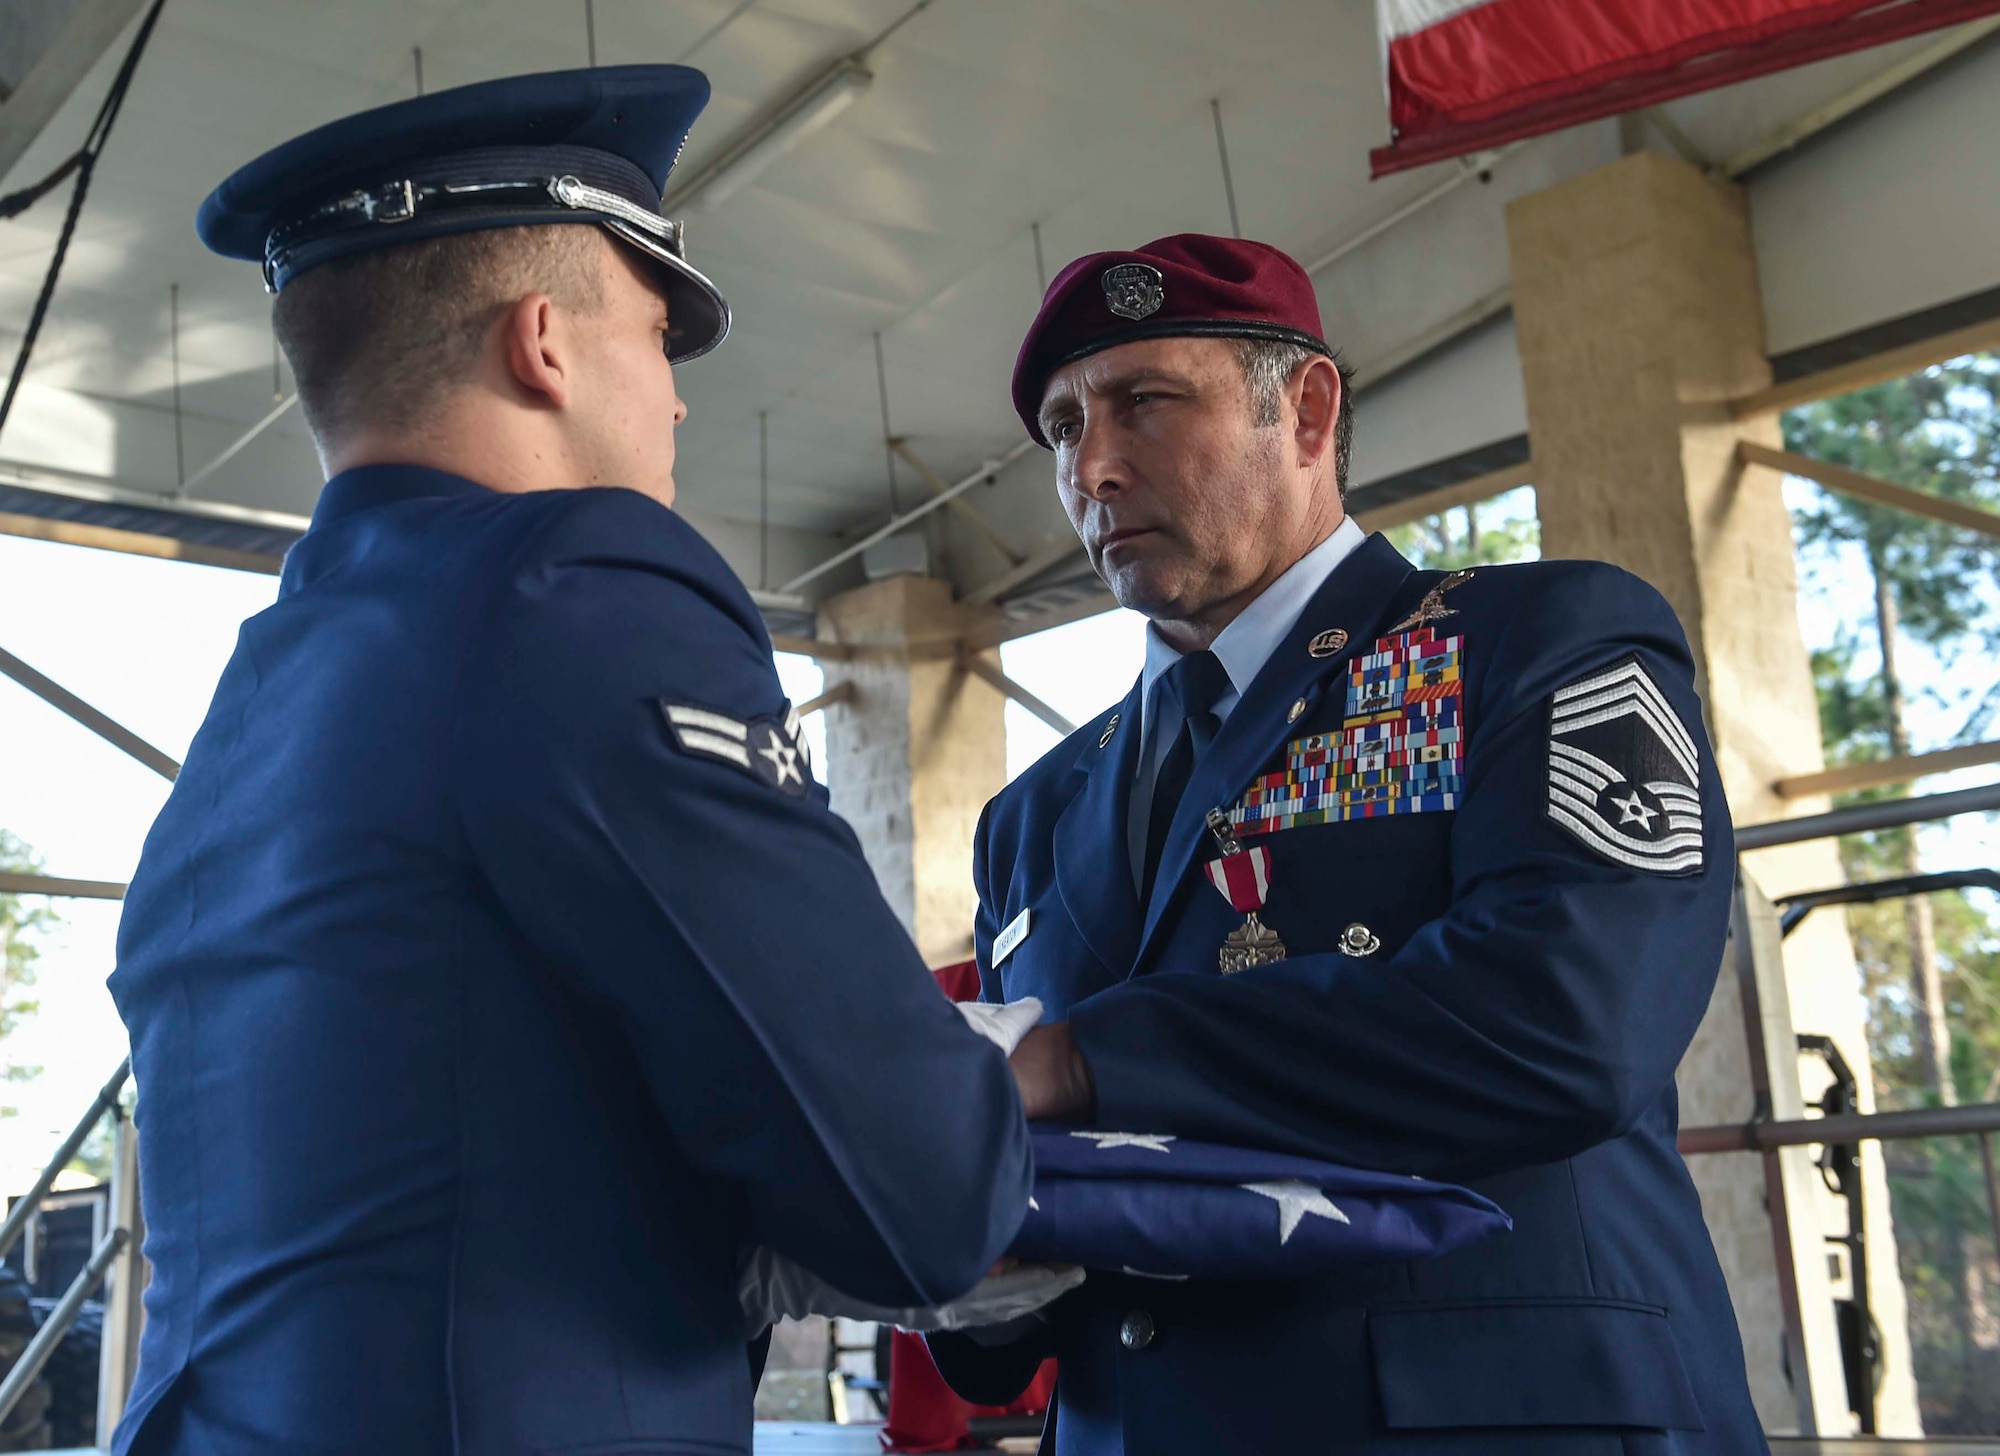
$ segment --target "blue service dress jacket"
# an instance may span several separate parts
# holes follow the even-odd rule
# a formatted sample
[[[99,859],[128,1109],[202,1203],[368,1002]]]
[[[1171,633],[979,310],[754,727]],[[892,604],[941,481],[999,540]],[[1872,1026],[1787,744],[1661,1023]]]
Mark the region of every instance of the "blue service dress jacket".
[[[433,470],[379,465],[336,476],[287,562],[277,603],[248,622],[130,888],[111,987],[132,1039],[152,1280],[136,1386],[114,1447],[133,1456],[394,1456],[748,1452],[754,1377],[735,1285],[741,1247],[774,1246],[864,1300],[932,1305],[972,1286],[1014,1234],[1032,1183],[1026,1129],[1005,1060],[941,998],[810,768],[753,605],[723,560],[681,519],[641,494],[613,488],[508,496]]]
[[[1035,996],[1071,1026],[1096,1082],[1098,1128],[1175,1135],[1468,1184],[1512,1215],[1514,1230],[1448,1256],[1301,1282],[1165,1282],[1098,1270],[1029,1337],[989,1347],[961,1334],[931,1337],[939,1369],[964,1396],[986,1403],[1013,1397],[1046,1355],[1060,1360],[1053,1450],[1063,1456],[1518,1453],[1522,1456],[1696,1456],[1763,1452],[1730,1302],[1676,1138],[1675,1069],[1708,1004],[1724,943],[1734,867],[1730,827],[1679,623],[1656,591],[1615,567],[1575,561],[1418,572],[1377,534],[1333,571],[1200,759],[1167,839],[1152,904],[1139,904],[1127,868],[1127,805],[1140,743],[1137,691],[1054,749],[990,804],[979,833],[977,946],[988,999]],[[1265,936],[1263,962],[1224,973]]]

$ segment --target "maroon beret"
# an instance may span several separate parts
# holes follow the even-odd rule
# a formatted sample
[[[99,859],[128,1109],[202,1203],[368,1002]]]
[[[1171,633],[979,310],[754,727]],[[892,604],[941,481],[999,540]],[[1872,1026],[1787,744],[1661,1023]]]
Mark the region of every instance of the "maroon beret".
[[[1260,242],[1198,234],[1181,234],[1151,242],[1134,251],[1095,253],[1071,262],[1051,284],[1018,354],[1011,387],[1015,408],[1032,439],[1047,448],[1037,418],[1048,379],[1057,369],[1076,359],[1126,342],[1177,335],[1255,338],[1294,343],[1329,355],[1313,286],[1303,267],[1283,252]]]

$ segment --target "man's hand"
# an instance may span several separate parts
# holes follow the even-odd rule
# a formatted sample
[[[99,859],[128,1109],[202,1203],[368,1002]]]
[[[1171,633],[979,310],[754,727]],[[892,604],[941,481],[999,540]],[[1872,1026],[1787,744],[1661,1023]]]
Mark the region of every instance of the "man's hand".
[[[744,1251],[738,1291],[748,1338],[755,1339],[782,1317],[801,1318],[814,1314],[887,1323],[906,1329],[922,1331],[1004,1327],[1042,1308],[1084,1281],[1085,1271],[1076,1267],[1025,1263],[1004,1257],[974,1289],[956,1301],[934,1308],[878,1306],[846,1295],[803,1266],[764,1246]]]
[[[1028,1119],[1088,1123],[1095,1112],[1095,1092],[1088,1065],[1077,1046],[1065,1021],[1035,1027],[1023,1037],[1009,1059]]]

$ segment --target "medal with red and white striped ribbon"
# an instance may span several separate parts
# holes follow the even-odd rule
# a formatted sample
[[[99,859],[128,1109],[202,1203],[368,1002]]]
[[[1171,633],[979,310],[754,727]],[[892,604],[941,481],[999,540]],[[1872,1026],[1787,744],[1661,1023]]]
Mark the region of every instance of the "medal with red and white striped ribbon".
[[[1219,966],[1224,975],[1286,959],[1288,952],[1280,937],[1262,923],[1257,912],[1263,908],[1269,893],[1272,870],[1271,852],[1267,846],[1245,848],[1230,831],[1225,817],[1218,827],[1219,813],[1210,815],[1210,826],[1224,850],[1220,857],[1203,866],[1209,881],[1245,919],[1244,925],[1228,934],[1219,953]]]
[[[1257,846],[1226,854],[1205,864],[1207,878],[1239,913],[1253,914],[1264,906],[1269,892],[1271,863],[1270,851],[1267,847]]]

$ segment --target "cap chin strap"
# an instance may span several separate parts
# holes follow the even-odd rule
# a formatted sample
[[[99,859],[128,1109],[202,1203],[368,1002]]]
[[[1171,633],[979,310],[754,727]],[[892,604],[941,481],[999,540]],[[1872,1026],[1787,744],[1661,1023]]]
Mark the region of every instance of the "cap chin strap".
[[[683,225],[616,193],[584,183],[577,176],[567,175],[481,182],[423,183],[404,178],[335,198],[307,216],[274,231],[267,240],[264,273],[267,291],[276,293],[280,261],[294,249],[352,229],[403,224],[417,217],[455,209],[523,209],[543,216],[514,219],[523,222],[548,219],[550,201],[560,208],[587,214],[603,228],[662,264],[694,288],[714,315],[715,331],[699,348],[669,354],[676,364],[696,358],[722,343],[732,323],[731,310],[715,284],[686,261]]]
[[[566,175],[549,180],[547,186],[549,193],[557,202],[570,209],[603,213],[644,233],[654,246],[666,248],[677,260],[685,261],[684,225],[647,210],[616,194],[584,183],[574,176]]]
[[[616,194],[587,184],[574,176],[566,175],[549,180],[548,191],[559,204],[572,209],[600,214],[600,225],[687,279],[709,299],[719,315],[715,335],[699,349],[673,354],[673,362],[681,364],[713,350],[728,336],[732,322],[731,308],[713,283],[685,260],[685,227]]]

